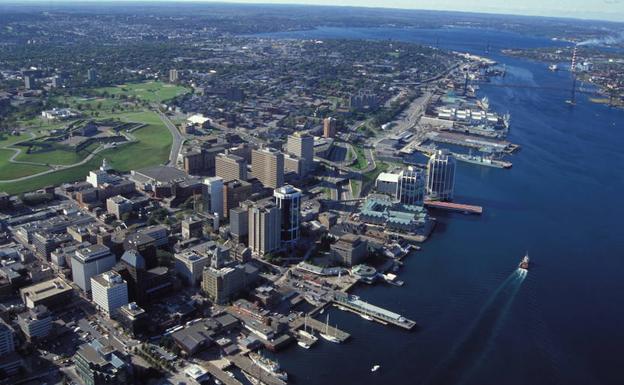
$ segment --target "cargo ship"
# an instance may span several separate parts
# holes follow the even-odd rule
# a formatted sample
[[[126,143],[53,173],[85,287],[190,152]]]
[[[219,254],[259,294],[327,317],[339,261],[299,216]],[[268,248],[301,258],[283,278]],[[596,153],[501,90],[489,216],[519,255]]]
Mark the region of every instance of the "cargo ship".
[[[530,261],[528,254],[529,253],[527,253],[519,264],[518,267],[520,269],[524,270],[528,270]]]
[[[513,163],[494,159],[491,157],[481,155],[463,154],[454,154],[457,160],[468,163],[497,168],[512,168],[512,164]]]

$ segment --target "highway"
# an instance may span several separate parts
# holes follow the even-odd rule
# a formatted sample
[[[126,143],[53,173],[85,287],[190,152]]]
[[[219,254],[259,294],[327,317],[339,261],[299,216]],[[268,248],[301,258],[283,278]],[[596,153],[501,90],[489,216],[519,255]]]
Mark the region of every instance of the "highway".
[[[157,113],[161,120],[169,130],[172,136],[172,144],[168,164],[175,167],[177,162],[178,156],[180,154],[184,140],[184,138],[178,129],[171,121],[166,115],[156,108],[154,108],[154,112]]]

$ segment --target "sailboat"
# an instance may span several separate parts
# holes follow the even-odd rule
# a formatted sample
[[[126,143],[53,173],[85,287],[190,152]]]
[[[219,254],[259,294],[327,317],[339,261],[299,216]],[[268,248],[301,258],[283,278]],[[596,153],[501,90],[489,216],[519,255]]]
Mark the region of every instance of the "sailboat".
[[[307,329],[307,316],[306,314],[304,321],[304,329],[302,330],[297,331],[302,338],[302,339],[297,342],[299,346],[304,347],[302,348],[308,349],[315,343],[318,341],[318,337],[315,336],[312,332],[308,332]],[[305,341],[308,340],[309,342]]]
[[[340,341],[337,337],[330,334],[329,331],[329,313],[327,316],[325,332],[320,334],[321,337],[326,340],[333,343],[340,343]]]

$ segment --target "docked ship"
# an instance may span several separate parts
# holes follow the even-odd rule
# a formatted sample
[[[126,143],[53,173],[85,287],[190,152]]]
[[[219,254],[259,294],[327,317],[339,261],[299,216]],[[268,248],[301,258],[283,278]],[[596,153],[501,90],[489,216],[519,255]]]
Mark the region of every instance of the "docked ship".
[[[490,156],[477,155],[467,154],[454,154],[454,155],[458,161],[490,167],[499,168],[511,168],[513,163],[494,159]]]
[[[329,329],[329,315],[327,315],[326,327],[324,332],[319,334],[321,337],[326,340],[333,343],[340,343],[341,341],[337,337],[330,334]]]
[[[519,264],[518,267],[520,269],[524,270],[528,270],[530,261],[528,254],[529,253],[527,253]]]
[[[269,374],[274,376],[284,381],[287,381],[287,373],[281,370],[278,362],[270,359],[257,353],[251,352],[249,356],[253,363],[262,369]]]

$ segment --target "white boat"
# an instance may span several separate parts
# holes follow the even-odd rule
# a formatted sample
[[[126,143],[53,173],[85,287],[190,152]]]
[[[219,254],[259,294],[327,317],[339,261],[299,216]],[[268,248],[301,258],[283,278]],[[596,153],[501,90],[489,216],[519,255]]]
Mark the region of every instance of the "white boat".
[[[327,315],[326,325],[325,332],[320,334],[321,337],[326,340],[333,343],[338,343],[342,342],[335,336],[332,336],[329,332],[329,315]]]
[[[305,349],[309,349],[311,346],[311,345],[305,342],[306,341],[298,340],[297,344],[301,347]]]
[[[371,372],[375,372],[379,370],[381,367],[382,366],[376,364],[371,368]]]
[[[298,334],[300,335],[302,339],[298,340],[298,345],[306,349],[309,349],[312,345],[318,341],[318,337],[314,335],[312,329],[309,333],[307,330],[307,314],[304,320],[304,329],[302,330],[298,330]]]
[[[360,314],[360,317],[368,321],[374,321],[374,319],[368,315],[364,314]]]
[[[548,65],[550,66],[548,67],[550,71],[554,71],[553,72],[558,70],[558,65],[556,64],[550,64],[552,65]]]
[[[286,382],[288,377],[286,372],[280,370],[280,367],[277,361],[272,360],[257,353],[251,352],[249,356],[253,363],[266,372]]]
[[[519,269],[526,270],[528,271],[530,262],[530,260],[527,252],[526,254],[519,264]]]

